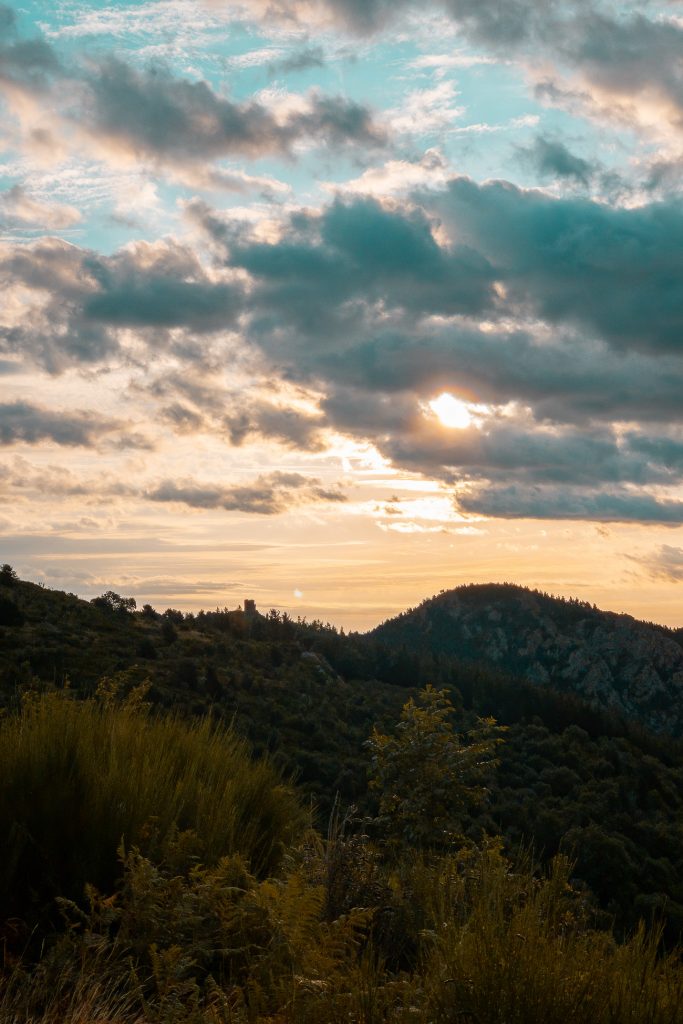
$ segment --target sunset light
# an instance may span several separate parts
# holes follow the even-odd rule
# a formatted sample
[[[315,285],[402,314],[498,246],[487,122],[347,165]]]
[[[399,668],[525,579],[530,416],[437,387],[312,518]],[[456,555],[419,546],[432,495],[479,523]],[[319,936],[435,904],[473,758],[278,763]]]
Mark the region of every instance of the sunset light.
[[[367,629],[443,586],[500,579],[546,588],[678,627],[683,558],[683,321],[676,261],[681,251],[680,154],[683,149],[682,26],[667,3],[586,2],[395,0],[244,0],[238,4],[190,0],[0,1],[0,233],[0,554],[21,576],[89,599],[114,589],[158,608],[236,607],[252,589],[264,606]],[[391,497],[406,495],[443,501],[436,519]],[[472,531],[472,521],[486,521],[486,536]]]
[[[436,415],[443,426],[454,429],[464,429],[471,425],[472,418],[466,404],[449,393],[444,392],[435,399],[429,402],[429,407]]]

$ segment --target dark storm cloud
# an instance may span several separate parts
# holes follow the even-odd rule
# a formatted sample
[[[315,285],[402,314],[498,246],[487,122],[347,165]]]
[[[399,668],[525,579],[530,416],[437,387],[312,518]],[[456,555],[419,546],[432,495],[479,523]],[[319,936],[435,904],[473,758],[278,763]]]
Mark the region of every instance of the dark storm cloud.
[[[140,281],[125,278],[118,286],[100,292],[85,301],[83,311],[86,318],[116,326],[161,327],[191,326],[194,331],[214,331],[228,326],[234,319],[240,304],[240,292],[229,285],[199,282],[190,282],[164,277],[158,277]]]
[[[327,96],[314,89],[300,98],[297,104],[280,112],[259,100],[234,101],[215,92],[206,81],[181,78],[161,63],[139,70],[115,55],[62,63],[51,46],[40,36],[28,40],[18,37],[14,13],[5,6],[0,7],[0,86],[9,94],[18,90],[31,93],[57,125],[77,125],[97,143],[98,155],[107,150],[149,160],[191,178],[191,172],[212,186],[244,189],[246,177],[207,167],[207,161],[238,154],[254,158],[269,154],[293,155],[299,142],[332,149],[356,147],[365,151],[386,145],[386,134],[368,107],[341,96]],[[321,50],[313,46],[301,50],[281,65],[281,71],[295,71],[324,64]],[[69,135],[69,131],[56,131],[54,139],[43,126],[32,131],[30,139],[48,151]]]
[[[507,47],[516,45],[539,36],[546,37],[555,29],[559,15],[570,16],[580,4],[569,0],[496,0],[445,0],[444,6],[469,36],[477,42]]]
[[[269,333],[293,328],[303,349],[314,336],[317,350],[324,349],[340,337],[351,338],[360,330],[368,307],[378,303],[412,317],[433,314],[480,314],[491,305],[494,277],[489,262],[467,246],[457,245],[448,248],[438,245],[424,212],[386,209],[374,200],[364,198],[349,202],[335,201],[318,217],[294,213],[282,240],[273,244],[244,240],[242,226],[228,227],[198,203],[189,211],[223,250],[227,264],[248,271],[254,280],[252,329],[267,346]]]
[[[582,490],[547,487],[535,487],[498,484],[483,487],[471,494],[459,496],[458,503],[464,512],[503,518],[562,519],[602,522],[632,522],[657,523],[675,526],[683,523],[683,502],[661,501],[651,495],[623,490]]]
[[[344,501],[345,497],[339,490],[325,489],[317,478],[309,478],[297,473],[274,472],[259,477],[250,484],[227,487],[201,484],[194,481],[164,481],[145,496],[151,501],[180,503],[194,508],[215,509],[270,515],[281,513],[292,507],[313,502]]]
[[[85,112],[85,121],[94,136],[141,156],[186,163],[194,163],[237,153],[255,157],[274,152],[288,153],[298,140],[309,140],[328,146],[360,145],[366,148],[384,144],[384,136],[367,108],[343,98],[312,93],[301,110],[291,111],[281,120],[264,104],[255,100],[240,103],[218,96],[205,81],[194,82],[176,77],[167,68],[159,67],[139,71],[112,56],[100,65],[89,77],[91,100]]]
[[[106,419],[93,412],[75,412],[53,411],[20,401],[15,402],[0,404],[0,445],[10,445],[18,442],[35,443],[46,440],[60,445],[93,447],[105,436],[121,428],[121,423]]]
[[[198,203],[189,213],[206,229],[222,260],[251,274],[248,334],[288,377],[313,382],[325,392],[320,406],[327,425],[375,445],[395,466],[451,482],[481,482],[479,511],[494,515],[520,514],[675,522],[679,505],[652,497],[649,487],[679,485],[683,476],[681,440],[674,425],[681,422],[683,295],[675,267],[683,236],[682,212],[674,201],[623,210],[580,199],[559,199],[501,182],[483,186],[457,178],[445,191],[414,196],[421,206],[381,205],[372,200],[335,201],[319,215],[292,214],[276,244],[250,242],[246,225],[235,228]],[[426,417],[419,404],[443,390],[496,406],[517,403],[507,417],[494,416],[465,431],[447,431]],[[637,421],[652,426],[615,431],[611,424]],[[438,221],[452,241],[433,231]]]
[[[656,159],[651,163],[645,184],[645,188],[650,192],[680,193],[683,183],[683,157],[668,159]]]
[[[445,194],[435,204],[456,235],[494,265],[496,275],[509,291],[511,306],[516,302],[550,323],[574,324],[599,334],[614,347],[680,352],[683,335],[683,279],[677,270],[683,245],[683,205],[678,199],[629,208],[612,207],[580,198],[555,199],[539,191],[524,191],[505,181],[479,185],[464,177],[453,180]]]
[[[659,355],[656,359],[639,352],[616,352],[603,343],[589,342],[572,333],[548,339],[525,330],[484,330],[455,322],[443,326],[423,325],[409,333],[379,331],[341,351],[311,355],[308,363],[337,387],[357,388],[359,401],[367,403],[369,393],[410,391],[430,395],[448,389],[480,402],[503,404],[512,401],[531,406],[537,419],[558,422],[629,420],[679,423],[682,417],[683,365],[676,355]]]
[[[578,4],[564,0],[563,5],[551,0],[443,0],[433,6],[444,8],[462,27],[465,32],[478,42],[508,46],[516,44],[547,30],[547,26],[554,21],[554,12],[563,6],[569,14]],[[381,28],[401,10],[419,7],[415,0],[323,0],[323,5],[333,12],[341,23],[360,33],[372,33]],[[281,13],[288,8],[296,8],[294,3],[284,3],[280,0],[275,6]]]
[[[460,430],[443,430],[423,422],[407,434],[395,433],[382,441],[381,449],[396,465],[453,480],[466,477],[502,481],[519,481],[526,484],[545,483],[592,486],[605,483],[645,485],[679,483],[682,477],[681,468],[675,469],[651,451],[645,459],[633,442],[638,438],[618,439],[609,429],[585,431],[574,428],[544,429],[534,422],[517,421],[503,418],[486,423],[481,429],[475,426]]]
[[[560,140],[547,138],[539,134],[529,147],[518,147],[517,151],[521,160],[533,169],[544,179],[553,179],[572,180],[584,186],[588,186],[599,166],[575,155]]]
[[[305,334],[315,331],[323,338],[357,333],[370,304],[378,302],[411,315],[533,316],[554,324],[587,330],[617,348],[679,352],[683,335],[683,280],[676,270],[683,247],[683,204],[676,199],[629,208],[612,207],[582,198],[554,198],[542,192],[522,190],[507,182],[476,183],[463,177],[452,181],[446,191],[415,196],[433,219],[441,219],[453,238],[451,247],[438,244],[425,211],[386,208],[370,198],[334,202],[317,217],[294,215],[278,243],[245,242],[200,207],[195,214],[215,240],[226,249],[228,263],[249,271],[257,284],[253,300],[259,311],[253,325],[263,333],[288,324]],[[492,286],[498,281],[507,291],[501,300]]]
[[[411,6],[413,0],[323,0],[323,5],[332,11],[343,24],[356,32],[363,34],[374,32],[385,25],[401,10]],[[275,0],[275,7],[281,11],[296,6],[289,0]]]
[[[607,484],[646,487],[654,485],[679,485],[683,480],[683,435],[670,430],[647,433],[635,430],[617,432],[608,424],[550,426],[512,410],[505,415],[494,413],[464,429],[444,429],[418,400],[414,392],[381,393],[336,387],[321,404],[329,423],[339,430],[363,440],[371,437],[378,450],[396,466],[451,482],[466,480],[486,480],[499,483],[516,482],[524,485],[555,484],[564,487],[600,487]]]
[[[415,382],[461,374],[500,393],[499,359],[510,381],[509,396],[542,400],[546,383],[554,396],[577,396],[576,410],[613,410],[623,400],[624,411],[675,405],[674,383],[681,380],[680,354],[683,335],[683,279],[676,269],[683,249],[683,203],[674,199],[625,209],[575,197],[556,198],[542,192],[522,190],[507,182],[478,183],[459,177],[442,192],[415,194],[419,207],[383,206],[372,199],[336,200],[318,215],[292,214],[276,244],[250,240],[248,226],[227,224],[201,203],[192,204],[187,211],[207,231],[222,262],[250,273],[250,336],[294,375],[327,377],[351,383],[363,374],[376,386],[399,389]],[[530,333],[507,325],[541,320],[556,333],[552,342],[537,345]],[[468,325],[463,316],[489,320],[487,333]],[[435,237],[433,225],[440,221],[452,240],[450,245]],[[457,318],[446,326],[427,317]],[[639,386],[639,377],[655,390],[652,394]],[[661,352],[661,362],[649,362],[647,356]]]

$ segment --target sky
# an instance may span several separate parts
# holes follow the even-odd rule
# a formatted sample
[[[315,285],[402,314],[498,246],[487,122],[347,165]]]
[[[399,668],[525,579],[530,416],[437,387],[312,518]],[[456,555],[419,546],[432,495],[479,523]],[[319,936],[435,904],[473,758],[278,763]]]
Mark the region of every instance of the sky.
[[[510,581],[680,627],[683,570],[683,2],[582,0],[155,0],[132,3],[26,0],[0,9],[0,555],[24,578],[90,598],[110,589],[161,609],[233,608],[252,597],[258,605],[363,630],[441,590],[471,582]]]

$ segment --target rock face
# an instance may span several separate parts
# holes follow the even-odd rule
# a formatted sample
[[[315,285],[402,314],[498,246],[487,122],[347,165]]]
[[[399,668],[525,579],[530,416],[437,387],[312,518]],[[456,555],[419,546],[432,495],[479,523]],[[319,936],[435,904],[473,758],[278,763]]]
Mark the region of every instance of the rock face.
[[[445,592],[377,628],[372,635],[377,640],[455,656],[466,661],[482,663],[555,690],[572,692],[596,705],[641,722],[656,732],[683,735],[683,632],[641,622],[629,616],[605,612],[583,602],[562,600],[512,585],[489,584],[468,586]]]

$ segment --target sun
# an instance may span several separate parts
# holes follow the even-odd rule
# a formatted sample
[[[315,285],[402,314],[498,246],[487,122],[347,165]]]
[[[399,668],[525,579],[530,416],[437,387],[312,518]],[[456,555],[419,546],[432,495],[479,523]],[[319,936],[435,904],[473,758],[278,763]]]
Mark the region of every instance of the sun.
[[[436,398],[429,402],[429,407],[435,414],[443,426],[448,428],[465,429],[472,423],[472,417],[466,404],[449,393],[443,393]]]

